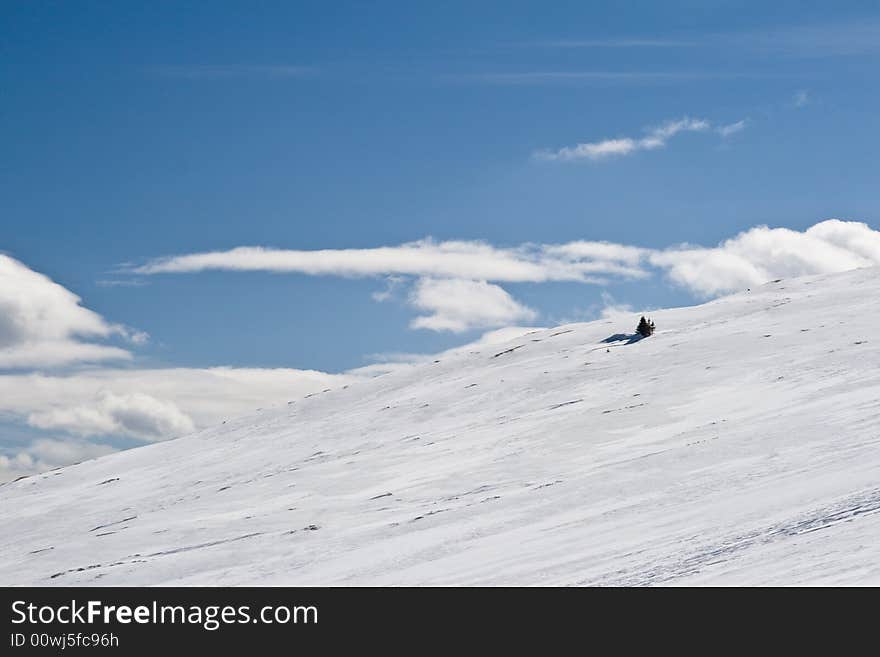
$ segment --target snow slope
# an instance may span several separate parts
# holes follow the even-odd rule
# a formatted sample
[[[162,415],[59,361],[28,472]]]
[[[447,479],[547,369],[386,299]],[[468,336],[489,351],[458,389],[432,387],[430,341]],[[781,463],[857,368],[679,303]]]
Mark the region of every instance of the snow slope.
[[[562,585],[880,583],[880,270],[864,269],[843,274],[780,281],[704,305],[654,312],[658,333],[639,342],[601,342],[614,334],[632,332],[637,316],[541,330],[504,344],[464,353],[262,411],[188,437],[123,452],[0,486],[0,584],[401,584]]]

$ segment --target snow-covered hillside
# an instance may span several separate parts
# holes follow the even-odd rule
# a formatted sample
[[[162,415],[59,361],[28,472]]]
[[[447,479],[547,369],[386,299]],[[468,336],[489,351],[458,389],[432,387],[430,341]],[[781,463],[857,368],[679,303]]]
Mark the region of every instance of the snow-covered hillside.
[[[0,584],[404,584],[559,585],[880,583],[880,270],[864,269],[843,274],[779,281],[697,307],[654,312],[658,333],[642,341],[603,340],[633,330],[638,316],[570,325],[525,335],[508,343],[456,355],[262,411],[188,437],[112,455],[0,486]]]

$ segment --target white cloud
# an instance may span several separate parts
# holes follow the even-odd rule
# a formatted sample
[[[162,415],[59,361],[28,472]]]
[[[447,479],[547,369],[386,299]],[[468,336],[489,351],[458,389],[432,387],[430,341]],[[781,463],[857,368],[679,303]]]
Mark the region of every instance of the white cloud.
[[[615,156],[621,156],[644,150],[652,150],[665,147],[669,139],[683,132],[703,132],[709,130],[712,124],[706,120],[685,117],[679,120],[670,121],[650,130],[646,136],[639,138],[621,137],[594,142],[582,143],[569,147],[564,147],[555,151],[546,150],[535,153],[537,159],[549,161],[573,161],[587,159],[595,161]]]
[[[285,401],[355,379],[350,376],[289,369],[210,368],[124,369],[111,368],[80,370],[63,374],[12,373],[14,369],[57,367],[132,358],[128,350],[95,342],[115,336],[141,346],[148,338],[147,334],[108,322],[98,314],[82,306],[79,296],[8,256],[0,255],[0,369],[10,370],[0,376],[0,420],[24,423],[34,428],[83,437],[127,437],[142,440],[160,440],[175,437],[264,405]],[[46,455],[32,450],[4,457],[2,468],[24,470],[46,460]]]
[[[430,313],[416,318],[410,323],[413,328],[423,328],[438,331],[462,332],[470,329],[502,326],[521,320],[531,321],[538,315],[535,311],[517,302],[501,287],[487,282],[458,279],[442,279],[424,278],[417,281],[410,295],[411,304],[418,309]]]
[[[816,238],[845,250],[860,258],[864,258],[867,264],[880,264],[880,231],[873,230],[866,223],[831,219],[816,224],[806,231],[807,235]]]
[[[723,138],[729,137],[743,130],[746,126],[746,120],[741,120],[730,124],[720,126],[716,128],[716,132]]]
[[[408,303],[429,313],[415,319],[412,327],[455,331],[494,326],[534,317],[533,311],[521,305],[495,283],[569,281],[602,285],[614,280],[636,280],[650,277],[652,268],[666,272],[674,283],[704,297],[739,289],[780,277],[845,270],[880,263],[880,234],[863,223],[832,220],[819,223],[804,232],[756,227],[716,247],[678,246],[662,250],[608,242],[576,241],[560,244],[527,244],[504,248],[480,242],[452,241],[438,243],[428,240],[381,248],[308,251],[252,248],[160,258],[137,269],[142,273],[196,272],[213,269],[285,272],[343,276],[390,276],[389,288],[374,295],[377,300],[388,300],[396,289],[416,277]],[[671,125],[655,133],[661,141],[682,128]]]
[[[637,278],[644,277],[645,273],[640,267],[640,261],[647,250],[643,248],[607,242],[587,241],[580,240],[558,245],[547,245],[543,247],[544,253],[553,258],[558,258],[564,262],[580,262],[583,272],[591,263],[595,263],[595,273],[616,274]]]
[[[601,295],[603,306],[600,312],[601,319],[609,319],[625,315],[630,315],[634,312],[631,305],[619,302],[608,292],[602,290]]]
[[[10,456],[0,454],[0,483],[12,479],[44,470],[49,468],[41,468],[29,453],[23,451]]]
[[[26,450],[0,457],[0,481],[113,451],[111,447],[91,441],[95,439],[126,437],[144,441],[158,441],[177,437],[265,407],[296,402],[307,395],[357,382],[370,373],[332,374],[310,370],[237,368],[216,367],[203,369],[189,368],[133,369],[100,368],[59,375],[30,373],[0,375],[0,421],[23,423],[35,428],[53,432],[58,439],[49,442],[39,440]]]
[[[550,247],[528,244],[513,248],[496,247],[479,241],[450,241],[438,242],[426,239],[396,246],[359,249],[330,249],[310,251],[256,247],[239,247],[232,250],[189,254],[156,259],[132,270],[138,274],[192,273],[210,270],[257,271],[350,277],[407,276],[465,279],[504,282],[587,281],[591,275],[613,274],[639,276],[643,273],[634,268],[622,269],[620,254],[614,253],[616,246],[597,242],[595,253],[569,254],[562,258]],[[630,262],[628,253],[622,263]]]
[[[800,90],[794,94],[792,103],[795,107],[800,108],[804,107],[810,103],[810,98],[808,90]]]
[[[140,346],[146,344],[149,340],[149,335],[147,332],[135,330],[128,329],[126,332],[126,336],[131,343],[135,345]]]
[[[880,265],[880,233],[863,223],[828,220],[815,225],[803,232],[783,228],[755,227],[712,248],[686,246],[653,252],[648,256],[651,263],[667,272],[672,281],[699,295],[708,297],[760,284],[772,279],[805,275],[838,272],[868,266]]]
[[[100,279],[94,282],[100,287],[112,288],[115,287],[143,287],[148,285],[148,281],[141,279]]]
[[[64,441],[55,439],[37,439],[28,447],[28,452],[34,457],[48,464],[55,465],[70,463],[95,457],[116,451],[113,447],[107,445],[68,440]]]
[[[8,455],[0,454],[0,482],[6,481],[44,471],[60,466],[80,462],[117,451],[113,447],[103,444],[99,444],[77,440],[61,440],[45,438],[35,439],[27,448]]]
[[[127,359],[131,357],[130,352],[118,347],[96,343],[92,340],[119,336],[140,344],[147,339],[146,334],[132,331],[122,326],[108,323],[98,314],[80,305],[80,298],[65,288],[9,256],[0,254],[0,368],[14,368],[64,365],[72,363]]]
[[[285,368],[269,369],[216,367],[203,369],[192,368],[121,369],[107,368],[87,370],[61,375],[50,375],[33,373],[0,375],[0,418],[17,419],[35,427],[86,436],[126,436],[147,440],[168,439],[268,405],[285,403],[315,392],[348,384],[358,380],[354,376]]]
[[[385,280],[386,285],[384,289],[379,291],[374,292],[371,296],[375,301],[380,302],[388,301],[394,297],[399,288],[407,281],[403,276],[388,276]]]
[[[180,410],[173,401],[161,399],[139,392],[120,395],[104,390],[93,403],[35,412],[28,416],[27,423],[34,427],[50,430],[59,430],[83,436],[124,436],[147,440],[158,440],[190,433],[196,428],[191,418]]]

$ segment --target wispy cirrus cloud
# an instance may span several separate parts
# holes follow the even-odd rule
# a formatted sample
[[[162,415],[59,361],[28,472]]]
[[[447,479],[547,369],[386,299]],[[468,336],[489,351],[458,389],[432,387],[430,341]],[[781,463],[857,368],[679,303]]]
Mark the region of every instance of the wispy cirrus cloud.
[[[670,139],[683,132],[707,132],[712,126],[708,120],[685,117],[681,119],[667,122],[651,129],[642,137],[621,137],[606,139],[594,142],[587,142],[565,147],[555,150],[542,150],[534,153],[534,157],[539,160],[568,162],[580,160],[590,160],[595,161],[628,155],[640,151],[653,150],[665,147]]]
[[[726,138],[740,132],[745,129],[747,123],[746,120],[740,120],[729,124],[718,126],[715,130],[722,138]]]
[[[111,288],[118,287],[144,287],[150,283],[144,279],[135,279],[137,278],[129,279],[122,278],[120,279],[100,279],[94,282],[99,287]]]

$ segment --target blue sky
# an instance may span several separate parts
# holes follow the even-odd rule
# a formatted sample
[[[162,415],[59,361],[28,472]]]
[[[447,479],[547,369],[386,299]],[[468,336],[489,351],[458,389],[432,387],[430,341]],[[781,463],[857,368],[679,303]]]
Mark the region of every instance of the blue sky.
[[[588,240],[660,251],[684,242],[711,247],[761,224],[802,232],[829,217],[878,225],[876,156],[880,11],[875,3],[758,2],[354,3],[5,2],[1,12],[2,252],[81,297],[81,306],[126,329],[97,337],[130,353],[125,363],[38,360],[6,369],[7,374],[67,375],[85,368],[296,368],[338,373],[365,365],[377,354],[437,352],[476,339],[485,331],[509,324],[545,324],[598,318],[605,307],[639,309],[692,303],[767,275],[824,271],[844,264],[760,261],[757,274],[725,276],[716,284],[650,254],[639,260],[646,276],[607,275],[598,285],[578,279],[526,280],[466,276],[454,293],[441,282],[459,276],[452,268],[438,274],[388,271],[386,265],[353,274],[343,266],[321,275],[277,271],[258,258],[241,272],[222,264],[185,273],[143,273],[156,259],[258,246],[294,252],[395,247],[420,240],[481,242],[520,258],[523,244],[556,245]],[[38,422],[18,407],[0,412],[18,448],[38,435],[122,444],[112,429],[72,432],[70,423]],[[682,120],[692,123],[652,145],[644,140]],[[437,309],[452,294],[464,307]],[[161,400],[151,389],[125,391]],[[94,394],[117,394],[110,383]],[[426,315],[428,328],[413,328]]]

